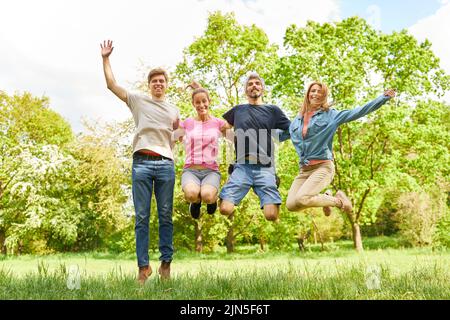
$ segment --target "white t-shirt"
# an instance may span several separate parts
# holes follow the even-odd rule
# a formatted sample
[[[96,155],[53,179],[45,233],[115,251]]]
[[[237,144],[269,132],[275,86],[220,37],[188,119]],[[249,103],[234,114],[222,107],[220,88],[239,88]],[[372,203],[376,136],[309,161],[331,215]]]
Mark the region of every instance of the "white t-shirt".
[[[136,128],[133,143],[133,153],[140,150],[145,149],[150,150],[168,158],[173,159],[173,154],[172,150],[174,143],[172,136],[174,123],[179,119],[179,111],[177,107],[165,101],[156,101],[147,95],[127,92],[127,104],[130,109],[133,116]]]

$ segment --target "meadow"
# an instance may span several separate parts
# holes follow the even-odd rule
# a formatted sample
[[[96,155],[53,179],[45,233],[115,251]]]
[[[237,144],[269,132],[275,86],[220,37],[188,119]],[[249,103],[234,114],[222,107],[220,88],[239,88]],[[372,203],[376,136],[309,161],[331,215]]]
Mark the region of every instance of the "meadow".
[[[111,299],[154,300],[306,300],[399,299],[403,300],[418,299],[450,299],[450,251],[427,248],[408,248],[396,247],[388,237],[365,240],[366,250],[362,253],[355,252],[347,240],[327,245],[322,252],[318,246],[309,246],[309,250],[301,252],[292,247],[292,251],[260,251],[255,247],[239,247],[236,253],[228,254],[220,248],[212,253],[205,254],[177,251],[172,264],[172,279],[162,282],[156,274],[158,253],[151,253],[152,275],[143,287],[136,283],[136,262],[133,254],[119,254],[96,252],[39,256],[1,256],[0,261],[0,300],[28,299],[61,300]]]

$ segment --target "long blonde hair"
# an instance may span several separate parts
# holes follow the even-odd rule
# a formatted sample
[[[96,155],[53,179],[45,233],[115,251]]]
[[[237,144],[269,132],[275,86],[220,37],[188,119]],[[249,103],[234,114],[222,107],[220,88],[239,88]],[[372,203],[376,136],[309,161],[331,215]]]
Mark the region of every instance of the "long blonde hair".
[[[321,104],[319,108],[320,109],[324,111],[328,111],[331,105],[328,101],[328,87],[323,83],[316,81],[315,81],[310,84],[309,85],[305,95],[304,98],[303,104],[301,105],[300,114],[303,116],[308,112],[311,110],[311,105],[309,99],[309,94],[311,89],[313,85],[318,85],[321,87],[322,93],[322,99]]]

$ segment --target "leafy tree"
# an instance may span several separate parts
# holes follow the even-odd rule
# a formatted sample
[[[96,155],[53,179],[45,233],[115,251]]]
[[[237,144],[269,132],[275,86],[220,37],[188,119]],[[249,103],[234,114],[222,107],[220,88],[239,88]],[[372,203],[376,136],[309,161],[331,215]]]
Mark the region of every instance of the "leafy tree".
[[[208,22],[205,32],[184,50],[183,61],[177,65],[175,72],[175,83],[178,88],[182,88],[193,80],[199,81],[204,86],[210,90],[213,108],[218,116],[223,113],[229,108],[239,103],[243,97],[242,83],[245,76],[251,70],[255,71],[264,77],[271,73],[277,58],[277,46],[270,43],[267,36],[263,30],[254,25],[250,26],[245,26],[238,24],[233,13],[225,14],[214,12],[208,18]],[[238,213],[230,217],[226,242],[229,253],[233,251],[237,236],[243,236],[247,225],[251,222],[257,222],[254,213],[261,214],[260,209],[253,205],[256,199],[248,196],[237,209]],[[178,105],[182,105],[182,111],[186,110],[185,116],[193,114],[190,98],[183,90],[178,90]],[[230,156],[227,145],[223,143],[222,152],[222,160]],[[220,168],[223,177],[227,176],[228,163],[222,162]],[[204,233],[210,233],[212,229],[206,229],[206,225],[202,224]],[[197,235],[201,232],[197,229]]]
[[[49,108],[49,100],[46,96],[41,98],[33,97],[30,93],[16,94],[10,97],[5,93],[0,91],[1,118],[3,129],[8,131],[8,136],[17,143],[26,138],[39,144],[51,144],[61,146],[73,141],[74,137],[69,123],[65,120],[57,113]]]
[[[75,199],[66,196],[69,188],[71,175],[76,165],[76,161],[71,157],[64,154],[54,145],[31,146],[24,148],[17,160],[23,163],[13,179],[11,188],[2,200],[2,223],[6,236],[5,245],[12,253],[16,250],[27,251],[27,247],[35,240],[45,239],[48,243],[53,240],[63,247],[73,244],[77,237],[77,204]]]
[[[71,159],[64,156],[57,149],[56,145],[63,145],[72,141],[73,135],[70,126],[61,116],[48,108],[48,98],[37,98],[28,93],[18,94],[9,97],[5,92],[0,92],[0,246],[3,253],[7,251],[7,243],[12,247],[19,243],[20,236],[41,224],[36,219],[39,214],[38,205],[43,201],[40,183],[45,183],[48,188],[50,181],[46,182],[47,174],[53,175],[62,167],[71,162]]]
[[[336,175],[333,185],[334,189],[341,189],[351,196],[355,211],[345,217],[351,227],[355,248],[362,251],[360,224],[368,221],[372,221],[380,204],[380,195],[384,186],[388,185],[400,166],[402,151],[398,150],[395,142],[402,139],[398,129],[403,126],[411,104],[417,103],[417,96],[429,93],[441,95],[449,88],[449,78],[439,66],[439,60],[433,53],[429,42],[420,43],[405,31],[397,32],[387,35],[376,31],[360,18],[353,17],[339,22],[321,24],[309,21],[303,29],[292,25],[287,29],[284,43],[287,55],[280,58],[277,68],[270,80],[279,96],[303,96],[305,83],[316,79],[326,83],[329,87],[337,108],[349,109],[368,101],[388,87],[396,87],[400,95],[395,104],[391,103],[366,118],[339,127],[334,145],[336,164]],[[291,106],[293,113],[298,113],[298,106]]]
[[[126,141],[122,141],[122,132],[125,130],[122,123],[100,126],[96,124],[85,123],[85,131],[71,147],[71,154],[78,162],[77,170],[72,176],[72,195],[77,201],[79,209],[78,235],[74,250],[102,247],[113,234],[127,228],[132,216],[132,210],[125,211],[125,206],[130,196],[130,170],[131,166],[129,158],[123,156],[128,150]]]
[[[176,79],[185,85],[194,79],[201,82],[210,89],[213,96],[219,98],[220,103],[228,107],[236,105],[242,97],[242,81],[246,74],[252,70],[257,72],[264,77],[271,73],[277,58],[277,46],[270,43],[268,37],[262,29],[254,25],[246,26],[238,24],[233,13],[222,14],[221,12],[215,12],[209,15],[206,29],[203,35],[197,39],[184,50],[183,61],[176,66]]]
[[[75,139],[69,125],[58,115],[48,108],[47,98],[37,99],[28,94],[10,97],[2,93],[0,115],[0,138],[2,151],[0,159],[0,244],[3,252],[31,252],[39,247],[39,250],[76,250],[97,248],[120,225],[122,214],[122,205],[125,201],[124,190],[126,183],[120,158],[116,157],[114,146],[111,146],[112,131],[103,136],[99,135],[83,135]],[[26,109],[32,116],[24,115]]]

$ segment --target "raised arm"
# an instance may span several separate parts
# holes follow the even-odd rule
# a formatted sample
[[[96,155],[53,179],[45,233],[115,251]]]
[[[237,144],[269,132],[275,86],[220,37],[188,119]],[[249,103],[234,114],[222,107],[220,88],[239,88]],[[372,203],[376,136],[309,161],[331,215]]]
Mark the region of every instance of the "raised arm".
[[[103,66],[105,78],[107,84],[107,88],[113,92],[116,96],[126,103],[127,103],[127,94],[126,90],[121,87],[117,84],[113,74],[109,59],[109,57],[113,50],[112,41],[108,40],[103,42],[103,44],[100,44],[101,48],[101,53],[103,61]]]
[[[390,89],[385,91],[382,95],[363,106],[358,107],[351,110],[345,110],[338,112],[335,119],[339,125],[358,119],[378,109],[383,105],[390,99],[395,97],[397,91]]]

